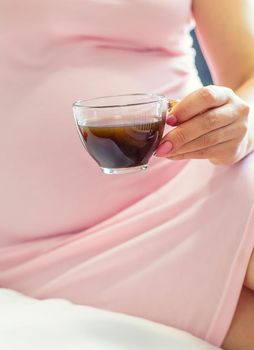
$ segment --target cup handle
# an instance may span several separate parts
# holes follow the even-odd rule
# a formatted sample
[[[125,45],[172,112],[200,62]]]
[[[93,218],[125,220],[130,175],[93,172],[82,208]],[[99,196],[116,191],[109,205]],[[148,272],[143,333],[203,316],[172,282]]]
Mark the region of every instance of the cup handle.
[[[168,102],[168,114],[170,114],[175,106],[181,101],[178,99],[169,99]]]

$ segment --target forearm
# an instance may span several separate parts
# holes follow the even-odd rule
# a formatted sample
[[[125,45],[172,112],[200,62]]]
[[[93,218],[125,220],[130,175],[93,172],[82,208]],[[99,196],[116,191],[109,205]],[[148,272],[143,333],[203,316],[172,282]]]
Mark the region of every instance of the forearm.
[[[248,134],[249,140],[248,145],[247,154],[254,151],[254,73],[253,76],[242,84],[239,88],[235,91],[237,95],[245,101],[247,102],[250,107],[249,122],[249,132],[248,130],[249,136]]]

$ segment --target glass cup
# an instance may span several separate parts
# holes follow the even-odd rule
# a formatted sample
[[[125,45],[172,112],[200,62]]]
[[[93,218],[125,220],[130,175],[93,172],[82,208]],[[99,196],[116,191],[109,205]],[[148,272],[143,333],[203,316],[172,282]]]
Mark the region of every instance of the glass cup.
[[[92,158],[96,161],[103,173],[108,174],[120,174],[129,173],[146,170],[148,166],[148,162],[154,152],[158,146],[163,135],[166,118],[167,114],[177,102],[176,100],[170,100],[164,96],[152,94],[131,94],[129,95],[108,96],[85,100],[78,100],[73,105],[73,110],[75,122],[81,141]]]

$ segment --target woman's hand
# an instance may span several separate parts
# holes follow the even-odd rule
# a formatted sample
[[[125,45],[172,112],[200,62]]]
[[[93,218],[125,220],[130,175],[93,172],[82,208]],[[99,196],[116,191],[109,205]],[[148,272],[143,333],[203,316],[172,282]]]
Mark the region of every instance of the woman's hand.
[[[208,159],[215,164],[232,164],[238,161],[244,157],[250,152],[248,122],[250,109],[248,105],[230,89],[225,87],[211,85],[197,90],[187,96],[173,109],[172,113],[167,119],[167,124],[177,127],[164,136],[155,154],[157,156],[176,160],[183,159]]]

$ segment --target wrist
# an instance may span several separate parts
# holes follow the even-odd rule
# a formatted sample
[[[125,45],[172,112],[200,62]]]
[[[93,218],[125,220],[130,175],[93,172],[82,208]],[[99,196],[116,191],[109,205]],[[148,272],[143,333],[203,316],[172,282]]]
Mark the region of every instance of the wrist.
[[[248,137],[248,141],[247,154],[248,154],[254,151],[254,112],[253,107],[250,112],[249,120]]]

